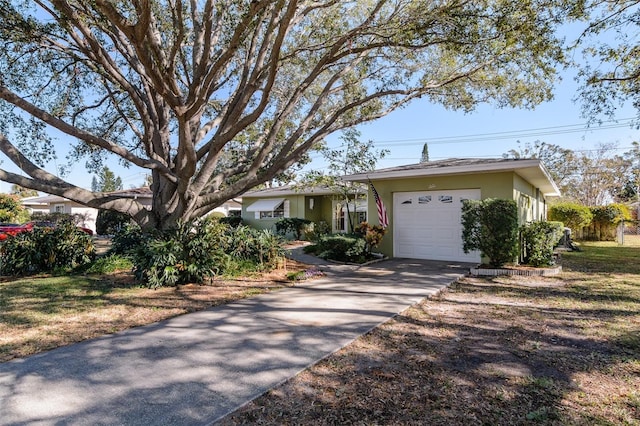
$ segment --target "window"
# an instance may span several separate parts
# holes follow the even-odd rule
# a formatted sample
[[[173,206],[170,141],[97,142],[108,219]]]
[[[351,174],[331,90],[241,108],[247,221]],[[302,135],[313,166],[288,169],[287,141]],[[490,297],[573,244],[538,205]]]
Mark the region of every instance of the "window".
[[[58,204],[54,206],[54,212],[57,213],[64,213],[65,211],[64,204]]]
[[[272,210],[270,211],[260,211],[260,219],[280,218],[284,218],[285,217],[284,202],[282,202]]]
[[[333,232],[349,232],[349,221],[346,214],[347,212],[347,208],[346,204],[338,202],[334,202],[333,225]],[[354,227],[367,220],[367,206],[366,201],[359,201],[355,204],[350,202],[348,207],[352,219],[352,223]]]
[[[247,212],[254,212],[255,218],[258,219],[273,219],[289,217],[289,200],[281,199],[262,199],[255,202],[247,207]]]

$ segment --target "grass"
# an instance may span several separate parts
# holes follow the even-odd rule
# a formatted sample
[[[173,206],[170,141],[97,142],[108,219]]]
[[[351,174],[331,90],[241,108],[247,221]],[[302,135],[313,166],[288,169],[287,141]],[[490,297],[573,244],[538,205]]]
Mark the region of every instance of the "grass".
[[[563,255],[563,275],[553,278],[527,277],[465,278],[434,298],[421,302],[223,420],[222,425],[251,424],[378,424],[481,425],[640,425],[640,246],[630,247],[607,243],[583,243],[583,251]]]
[[[560,277],[501,277],[486,279],[466,277],[432,299],[424,300],[224,419],[222,425],[338,424],[525,425],[640,425],[640,246],[619,246],[613,243],[582,243],[582,251],[562,255],[563,273]],[[57,277],[44,276],[0,282],[0,360],[6,360],[188,312],[284,286],[285,270],[265,276],[216,282],[215,286],[187,286],[149,290],[133,285],[128,274]],[[295,270],[289,262],[288,272]]]
[[[250,278],[228,279],[217,279],[211,286],[185,285],[155,290],[140,287],[131,277],[129,263],[120,259],[105,258],[92,266],[90,275],[52,276],[44,275],[18,279],[3,279],[0,283],[0,362],[33,354],[83,340],[162,320],[174,316],[289,286],[285,276],[288,272],[300,270],[305,267],[288,260],[286,268],[266,273],[254,273]]]

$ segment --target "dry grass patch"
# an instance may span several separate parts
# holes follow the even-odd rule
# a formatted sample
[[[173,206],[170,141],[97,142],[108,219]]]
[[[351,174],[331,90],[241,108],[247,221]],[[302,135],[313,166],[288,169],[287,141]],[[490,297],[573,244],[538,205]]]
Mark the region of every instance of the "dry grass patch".
[[[283,385],[271,391],[222,421],[223,425],[250,424],[306,424],[401,425],[418,424],[441,425],[523,425],[534,424],[557,425],[640,425],[640,247],[630,251],[610,245],[585,245],[585,252],[568,254],[564,263],[565,273],[559,277],[549,278],[524,277],[465,278],[435,298],[419,303]]]
[[[185,285],[154,290],[143,288],[134,282],[130,274],[122,272],[100,276],[65,276],[61,277],[41,276],[18,279],[4,279],[0,284],[0,362],[37,353],[42,351],[161,320],[292,285],[286,278],[286,272],[302,270],[308,266],[290,260],[280,269],[266,273],[257,273],[245,278],[217,280],[210,285]]]

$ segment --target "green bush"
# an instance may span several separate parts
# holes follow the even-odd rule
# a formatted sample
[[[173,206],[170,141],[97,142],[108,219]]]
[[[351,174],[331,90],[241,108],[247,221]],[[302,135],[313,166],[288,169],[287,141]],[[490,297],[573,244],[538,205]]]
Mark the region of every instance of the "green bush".
[[[567,227],[573,231],[574,235],[584,227],[589,225],[593,219],[593,215],[589,208],[580,204],[568,202],[554,204],[549,206],[548,214],[547,217],[549,221],[553,221],[562,222]]]
[[[0,194],[0,222],[19,223],[23,223],[29,220],[30,216],[29,212],[22,204],[19,196],[16,195]]]
[[[173,286],[185,283],[201,283],[213,279],[216,275],[225,274],[237,275],[245,271],[255,271],[267,269],[276,266],[279,259],[285,255],[278,238],[269,230],[258,230],[244,226],[232,228],[212,217],[181,224],[174,229],[148,236],[143,236],[137,249],[132,251],[135,277],[143,281],[150,287]]]
[[[70,223],[61,222],[54,228],[43,228],[37,227],[29,232],[23,232],[12,237],[7,238],[0,249],[0,274],[5,275],[21,275],[75,268],[90,263],[95,257],[95,248],[91,237]]]
[[[480,250],[483,256],[488,257],[491,267],[500,267],[507,263],[515,261],[518,255],[518,217],[517,206],[514,200],[494,199],[468,200],[463,201],[462,216],[463,231],[462,235],[464,252],[467,253],[472,250]]]
[[[248,260],[266,267],[274,267],[279,259],[283,257],[285,252],[282,248],[280,239],[269,230],[258,230],[244,225],[233,229],[229,229],[226,233],[225,251],[230,254],[233,258],[238,259]]]
[[[99,210],[96,220],[96,233],[99,235],[113,235],[125,226],[131,223],[131,218],[127,215],[123,213],[109,210]]]
[[[367,257],[367,252],[366,241],[360,236],[338,234],[325,236],[317,242],[315,250],[319,257],[344,262],[350,262],[361,263],[365,261]]]
[[[150,235],[144,233],[139,226],[135,224],[127,223],[118,230],[117,230],[112,238],[111,245],[109,252],[110,254],[114,254],[128,256],[132,256],[136,250],[145,245],[150,237]]]
[[[305,229],[305,238],[310,241],[316,242],[320,240],[324,236],[328,235],[331,231],[330,225],[325,221],[319,221],[317,222],[313,222],[308,225]]]
[[[563,235],[564,228],[562,222],[554,222],[536,221],[523,225],[520,229],[521,262],[535,267],[546,266],[554,265],[553,250]]]
[[[598,206],[590,208],[593,217],[592,221],[601,225],[616,226],[622,221],[631,219],[631,214],[628,207],[623,204],[612,204],[605,206]]]
[[[142,246],[133,252],[134,273],[137,279],[144,281],[151,288],[156,288],[164,286],[174,286],[188,282],[202,283],[212,278],[220,272],[219,265],[225,264],[227,255],[220,243],[227,226],[214,220],[204,220],[181,223],[175,228],[160,233],[147,239]]]
[[[276,228],[276,232],[280,235],[285,236],[292,232],[296,240],[301,240],[302,234],[307,226],[312,223],[310,220],[299,218],[284,218],[279,220],[275,224]]]
[[[230,216],[226,217],[223,217],[219,218],[219,222],[227,225],[233,228],[236,228],[243,224],[243,219],[239,216]]]

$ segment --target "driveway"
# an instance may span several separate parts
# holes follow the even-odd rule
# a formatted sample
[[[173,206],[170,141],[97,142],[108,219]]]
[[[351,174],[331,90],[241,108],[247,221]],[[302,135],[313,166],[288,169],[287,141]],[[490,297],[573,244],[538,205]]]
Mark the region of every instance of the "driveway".
[[[199,425],[210,424],[335,351],[420,300],[437,292],[467,272],[470,265],[459,263],[394,259],[363,267],[336,265],[319,265],[328,273],[326,277],[272,293],[259,296],[54,350],[41,354],[0,364],[0,425],[36,424],[41,425]]]

